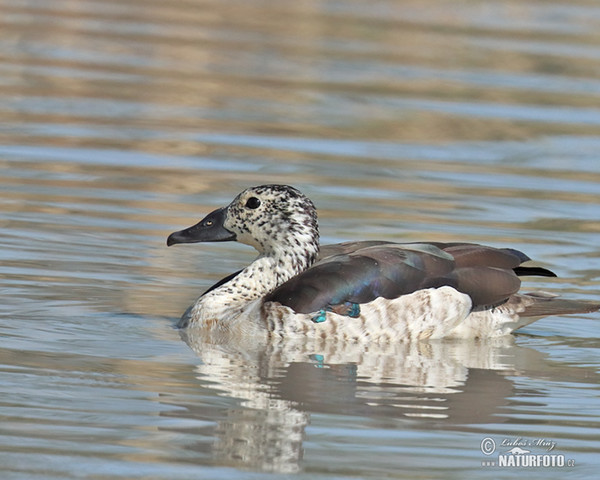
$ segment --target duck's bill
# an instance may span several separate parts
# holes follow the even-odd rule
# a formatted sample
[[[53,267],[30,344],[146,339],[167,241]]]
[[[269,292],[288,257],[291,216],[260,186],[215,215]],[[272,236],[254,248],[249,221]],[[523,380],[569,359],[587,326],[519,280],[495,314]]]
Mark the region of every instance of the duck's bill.
[[[223,225],[226,218],[226,206],[210,213],[197,224],[186,229],[172,233],[167,240],[167,246],[184,243],[210,242],[231,241],[236,240],[236,234],[226,229]]]

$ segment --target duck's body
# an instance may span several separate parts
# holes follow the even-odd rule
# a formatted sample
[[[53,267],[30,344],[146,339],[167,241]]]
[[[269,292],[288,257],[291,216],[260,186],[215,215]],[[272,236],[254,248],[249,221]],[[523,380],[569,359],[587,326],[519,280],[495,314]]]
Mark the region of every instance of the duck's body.
[[[211,213],[195,226],[170,235],[167,244],[235,240],[254,246],[261,255],[248,267],[220,281],[201,296],[186,312],[179,323],[181,327],[195,326],[212,335],[299,336],[341,339],[345,341],[394,341],[419,339],[495,337],[507,334],[545,315],[597,311],[599,304],[561,299],[541,294],[519,294],[520,275],[556,276],[544,268],[522,266],[529,258],[520,251],[463,243],[420,243],[404,244],[376,241],[345,243],[320,247],[316,211],[311,201],[294,188],[280,185],[265,185],[245,190],[228,206]]]

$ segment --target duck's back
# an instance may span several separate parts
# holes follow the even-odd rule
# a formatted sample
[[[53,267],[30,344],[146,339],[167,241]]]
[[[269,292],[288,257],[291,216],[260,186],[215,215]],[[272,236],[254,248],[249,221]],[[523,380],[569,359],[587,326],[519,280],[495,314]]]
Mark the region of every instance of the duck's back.
[[[268,295],[265,301],[274,301],[287,306],[299,313],[311,313],[345,303],[364,304],[380,298],[391,300],[420,290],[447,286],[469,296],[474,310],[486,309],[504,303],[520,289],[519,275],[534,275],[555,276],[551,271],[537,267],[522,267],[522,263],[530,260],[524,253],[511,249],[501,249],[474,244],[458,243],[406,243],[372,242],[351,242],[322,247],[322,255],[315,265],[283,284]]]

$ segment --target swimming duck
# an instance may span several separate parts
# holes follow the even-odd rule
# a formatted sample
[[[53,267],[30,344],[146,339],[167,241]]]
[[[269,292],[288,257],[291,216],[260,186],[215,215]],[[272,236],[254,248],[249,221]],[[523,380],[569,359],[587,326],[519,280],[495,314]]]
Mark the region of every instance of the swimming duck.
[[[182,316],[178,326],[198,328],[208,333],[225,335],[336,338],[346,341],[392,341],[449,338],[485,338],[505,335],[532,322],[541,316],[591,312],[600,308],[598,303],[562,299],[545,293],[518,293],[521,275],[555,276],[554,272],[541,267],[522,265],[531,259],[519,250],[466,243],[398,243],[383,241],[360,241],[320,246],[316,209],[311,200],[295,188],[285,185],[262,185],[243,190],[228,206],[215,210],[194,226],[171,234],[166,241],[168,246],[184,243],[236,241],[253,246],[260,255],[247,267],[224,278],[208,289]]]

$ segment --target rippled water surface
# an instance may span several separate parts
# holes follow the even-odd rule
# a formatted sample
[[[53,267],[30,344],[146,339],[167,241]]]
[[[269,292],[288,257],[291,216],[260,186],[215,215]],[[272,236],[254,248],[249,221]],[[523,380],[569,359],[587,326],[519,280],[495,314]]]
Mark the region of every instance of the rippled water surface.
[[[502,478],[507,476],[593,478],[600,466],[600,317],[596,314],[545,318],[511,338],[489,343],[440,343],[369,348],[280,344],[250,351],[209,345],[181,334],[173,323],[203,289],[254,258],[250,248],[226,243],[165,248],[166,235],[191,224],[250,185],[273,182],[293,184],[309,195],[319,208],[323,242],[364,239],[468,241],[520,248],[560,275],[558,279],[533,279],[525,287],[600,301],[600,4],[587,1],[308,1],[0,0],[0,335],[0,466],[2,479],[257,479],[272,471],[275,478]],[[570,463],[561,468],[511,468],[486,465],[516,444],[535,453],[561,454]]]

